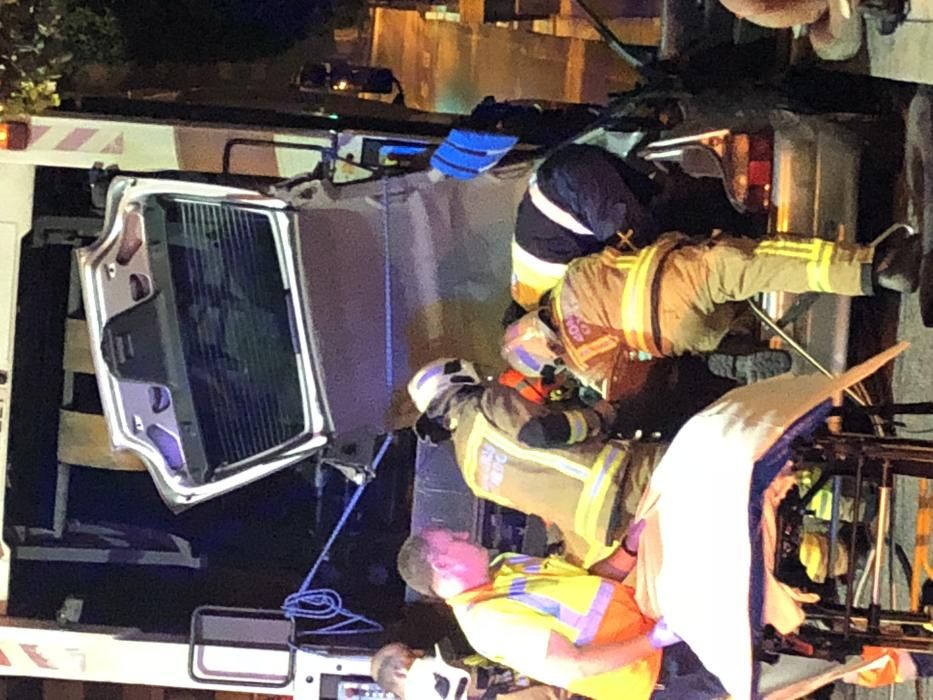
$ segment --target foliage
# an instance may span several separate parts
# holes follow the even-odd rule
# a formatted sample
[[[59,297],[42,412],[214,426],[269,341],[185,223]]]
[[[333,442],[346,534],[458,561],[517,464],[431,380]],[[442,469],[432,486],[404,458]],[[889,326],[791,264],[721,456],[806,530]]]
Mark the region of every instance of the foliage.
[[[59,104],[57,82],[71,58],[61,40],[62,8],[60,0],[0,0],[0,118],[39,112]]]
[[[80,65],[94,62],[99,63],[116,64],[125,61],[127,47],[124,33],[117,17],[109,4],[100,4],[96,7],[90,7],[75,0],[68,0],[65,6],[61,24],[61,31],[75,64]]]

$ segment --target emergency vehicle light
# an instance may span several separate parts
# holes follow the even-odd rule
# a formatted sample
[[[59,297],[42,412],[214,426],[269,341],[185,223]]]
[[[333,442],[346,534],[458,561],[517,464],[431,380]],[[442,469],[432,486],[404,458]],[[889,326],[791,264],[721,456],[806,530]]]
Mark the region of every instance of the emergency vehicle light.
[[[23,150],[27,147],[29,138],[29,131],[28,124],[23,122],[4,122],[0,124],[0,150]]]

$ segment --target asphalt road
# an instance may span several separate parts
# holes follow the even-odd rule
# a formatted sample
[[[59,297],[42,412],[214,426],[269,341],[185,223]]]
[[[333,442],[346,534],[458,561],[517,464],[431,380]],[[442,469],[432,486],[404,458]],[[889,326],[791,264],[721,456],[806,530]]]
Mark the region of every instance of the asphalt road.
[[[909,349],[896,363],[892,382],[893,398],[897,402],[928,401],[933,400],[933,372],[930,367],[933,356],[933,330],[923,327],[916,296],[901,303],[898,321],[898,338],[912,343]],[[928,193],[926,197],[917,189],[918,179],[905,176],[918,168],[928,177],[933,177],[933,127],[923,110],[913,109],[907,118],[905,172],[903,196],[897,198],[903,203],[897,213],[906,221],[919,229],[922,235],[933,238],[933,221],[926,221],[925,230],[922,213],[924,207],[929,212],[933,204]],[[895,517],[895,537],[914,559],[912,550],[917,539],[917,507],[919,491],[919,481],[911,479],[901,479],[897,484],[897,497]],[[933,440],[933,416],[905,417],[900,434],[906,437]],[[895,689],[894,696],[897,700],[933,697],[933,681],[926,681],[918,687],[906,684]],[[906,582],[896,576],[898,605],[909,605]],[[870,691],[860,690],[855,694],[859,698],[889,698],[892,694],[887,690]],[[922,560],[914,560],[914,566],[921,569],[929,565]],[[922,156],[926,156],[926,169],[922,161]]]

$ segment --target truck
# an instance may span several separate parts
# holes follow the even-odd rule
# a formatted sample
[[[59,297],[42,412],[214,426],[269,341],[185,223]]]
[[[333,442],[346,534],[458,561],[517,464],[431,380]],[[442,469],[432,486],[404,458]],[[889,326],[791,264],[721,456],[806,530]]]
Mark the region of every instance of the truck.
[[[543,523],[472,497],[461,480],[450,450],[415,443],[405,386],[415,369],[438,356],[465,357],[495,371],[502,313],[508,303],[511,235],[516,207],[543,149],[519,144],[511,157],[471,180],[449,177],[410,156],[435,152],[451,125],[347,121],[122,100],[88,101],[0,128],[0,286],[0,475],[5,491],[0,587],[0,675],[248,692],[307,698],[390,697],[369,678],[369,658],[381,641],[400,635],[429,646],[447,623],[412,600],[394,571],[395,551],[409,532],[431,522],[472,532],[495,550],[543,551]],[[845,115],[817,115],[763,94],[697,94],[664,88],[619,100],[573,141],[596,144],[659,169],[711,180],[754,235],[779,232],[854,239],[859,221],[859,171],[863,142],[847,127]],[[771,294],[761,305],[831,373],[847,365],[849,300],[830,296],[815,300]],[[360,626],[364,633],[350,638],[321,617]],[[302,597],[283,614],[280,604],[296,587]],[[301,572],[323,551],[310,577]]]

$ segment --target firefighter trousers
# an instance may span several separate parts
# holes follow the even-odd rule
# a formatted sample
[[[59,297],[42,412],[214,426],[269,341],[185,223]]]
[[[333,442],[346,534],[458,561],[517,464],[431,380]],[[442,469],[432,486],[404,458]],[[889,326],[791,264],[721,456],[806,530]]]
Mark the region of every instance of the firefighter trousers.
[[[658,299],[658,327],[673,355],[714,351],[728,331],[740,308],[737,303],[751,298],[761,293],[782,291],[791,293],[820,292],[857,296],[871,293],[871,265],[873,248],[800,237],[771,238],[761,241],[723,236],[704,243],[681,247],[670,253],[659,272]]]

